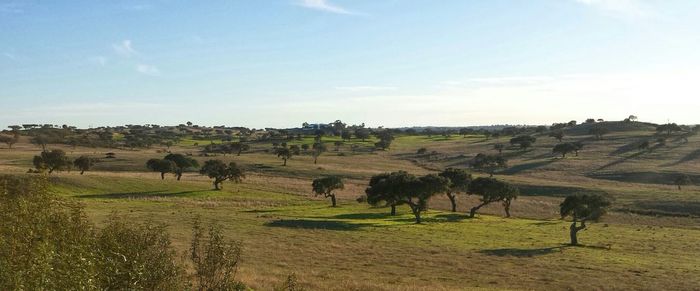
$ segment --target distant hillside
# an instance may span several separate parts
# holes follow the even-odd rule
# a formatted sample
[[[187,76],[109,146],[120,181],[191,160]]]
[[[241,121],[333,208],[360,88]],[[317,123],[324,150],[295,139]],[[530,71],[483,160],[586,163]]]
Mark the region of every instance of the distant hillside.
[[[583,123],[566,129],[565,133],[569,135],[588,135],[591,128],[597,127],[601,127],[608,130],[610,133],[619,132],[642,131],[655,131],[657,125],[652,123],[642,122],[609,121],[609,122]]]

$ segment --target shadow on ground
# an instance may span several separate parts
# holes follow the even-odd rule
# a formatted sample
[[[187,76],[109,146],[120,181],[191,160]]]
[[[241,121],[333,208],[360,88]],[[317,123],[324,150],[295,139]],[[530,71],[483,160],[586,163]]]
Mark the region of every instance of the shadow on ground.
[[[371,224],[366,224],[350,223],[342,221],[326,220],[317,220],[295,219],[282,219],[265,223],[264,225],[270,227],[296,228],[299,229],[321,229],[325,230],[346,231],[350,231],[357,230],[363,227],[371,226]]]
[[[165,198],[180,197],[189,196],[193,194],[211,192],[209,191],[189,191],[171,192],[167,192],[167,190],[162,190],[158,191],[134,192],[107,193],[103,194],[90,194],[75,196],[79,198],[98,199],[132,199],[155,198]]]
[[[607,192],[600,190],[583,188],[579,187],[555,186],[527,185],[517,184],[515,185],[519,188],[521,196],[537,196],[560,197],[565,197],[574,194],[597,194],[607,196]]]

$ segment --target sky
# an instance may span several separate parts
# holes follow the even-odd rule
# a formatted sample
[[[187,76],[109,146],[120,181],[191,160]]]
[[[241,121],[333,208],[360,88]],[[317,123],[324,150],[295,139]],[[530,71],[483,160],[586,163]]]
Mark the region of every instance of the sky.
[[[491,0],[487,1],[449,0],[281,0],[251,1],[219,0],[197,1],[159,0],[111,1],[106,0],[44,1],[0,0],[0,126],[28,123],[66,124],[87,127],[139,124],[177,125],[191,120],[194,124],[263,127],[294,127],[304,122],[331,122],[338,119],[350,124],[393,127],[414,126],[459,126],[501,124],[545,124],[590,118],[620,121],[631,114],[650,122],[700,123],[700,1],[690,0]]]

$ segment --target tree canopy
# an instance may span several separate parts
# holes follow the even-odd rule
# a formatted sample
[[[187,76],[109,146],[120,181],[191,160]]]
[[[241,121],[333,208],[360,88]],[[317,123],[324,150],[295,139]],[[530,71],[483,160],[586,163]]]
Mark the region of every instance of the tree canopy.
[[[221,190],[220,186],[223,182],[227,180],[231,181],[235,183],[240,183],[245,176],[244,170],[238,166],[235,162],[232,162],[227,165],[223,161],[219,160],[207,160],[200,170],[200,174],[207,176],[212,179],[214,179],[213,183],[215,190]]]
[[[507,160],[499,155],[490,155],[479,153],[472,160],[470,164],[472,168],[489,173],[491,177],[497,169],[502,169],[507,167]]]
[[[48,170],[49,175],[55,171],[69,170],[71,168],[72,164],[71,160],[67,157],[65,151],[58,149],[50,151],[43,151],[40,155],[33,158],[33,164],[38,171],[42,172]]]
[[[326,198],[331,198],[332,207],[336,207],[336,197],[333,191],[344,188],[344,184],[341,178],[337,176],[328,176],[313,180],[312,185],[312,189],[315,195],[322,195]]]
[[[199,164],[198,161],[194,159],[181,154],[169,154],[163,159],[171,161],[175,164],[174,172],[176,176],[178,181],[181,180],[183,173],[186,169],[193,168],[198,168]]]
[[[166,173],[174,173],[177,167],[175,163],[173,161],[164,159],[149,159],[146,164],[147,168],[148,168],[155,172],[159,172],[161,175],[161,179],[164,179]]]
[[[74,166],[80,170],[80,174],[83,175],[85,171],[88,171],[94,165],[95,161],[95,160],[87,156],[80,156],[80,157],[74,160],[73,162]]]
[[[462,169],[448,168],[437,175],[446,178],[449,182],[449,186],[446,192],[445,192],[451,203],[452,208],[452,212],[456,212],[456,194],[462,192],[467,192],[470,181],[471,182],[472,178],[471,174]]]
[[[505,182],[500,181],[494,178],[489,178],[479,177],[471,182],[468,187],[468,193],[470,194],[481,195],[480,199],[481,203],[470,210],[470,217],[474,217],[477,210],[484,206],[494,202],[502,202],[506,213],[506,217],[510,217],[510,208],[512,201],[517,198],[519,194],[519,189]]]
[[[579,194],[575,195],[569,196],[560,204],[560,214],[562,218],[572,217],[572,223],[570,227],[570,231],[571,245],[578,245],[577,232],[586,228],[586,222],[591,221],[597,221],[605,214],[607,209],[610,205],[610,202],[601,195],[592,195]],[[580,221],[581,226],[577,226]]]

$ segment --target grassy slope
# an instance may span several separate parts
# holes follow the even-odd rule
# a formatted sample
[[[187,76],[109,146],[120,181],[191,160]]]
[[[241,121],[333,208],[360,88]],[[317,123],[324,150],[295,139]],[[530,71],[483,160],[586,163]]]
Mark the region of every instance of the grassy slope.
[[[200,214],[205,220],[221,222],[230,235],[242,241],[246,248],[240,277],[254,287],[265,290],[278,283],[290,272],[296,272],[302,282],[313,289],[457,289],[469,287],[528,289],[600,288],[651,289],[691,289],[698,284],[700,224],[697,218],[669,216],[700,213],[700,192],[698,186],[689,186],[680,192],[666,182],[678,171],[700,176],[700,165],[696,156],[700,138],[692,135],[687,143],[670,137],[666,146],[647,153],[638,153],[635,143],[643,139],[655,139],[652,132],[643,127],[625,131],[613,132],[599,142],[574,130],[564,141],[584,141],[586,145],[578,157],[557,158],[550,153],[555,140],[541,135],[532,149],[524,152],[514,149],[504,151],[511,167],[498,177],[520,185],[523,195],[513,205],[514,220],[485,215],[473,220],[439,210],[448,208],[448,201],[441,195],[433,199],[424,225],[413,225],[406,208],[399,217],[386,217],[386,209],[370,208],[351,201],[363,192],[367,178],[376,173],[401,169],[420,174],[450,166],[464,166],[468,159],[480,152],[493,153],[493,142],[508,143],[508,138],[486,140],[477,136],[428,137],[400,136],[389,152],[351,153],[347,144],[341,149],[342,157],[332,150],[324,154],[315,166],[308,155],[294,157],[286,168],[269,152],[270,143],[256,144],[249,154],[215,157],[249,166],[250,175],[243,185],[226,184],[223,192],[210,191],[209,181],[191,172],[178,184],[171,176],[162,182],[156,173],[145,172],[144,160],[165,155],[153,149],[136,151],[63,147],[73,158],[83,154],[101,158],[106,152],[117,152],[117,159],[105,161],[83,177],[74,172],[52,175],[56,191],[84,202],[88,213],[98,224],[113,211],[137,220],[150,220],[168,224],[177,248],[186,250],[191,219]],[[568,240],[567,223],[556,220],[558,204],[564,196],[576,192],[605,193],[616,199],[614,212],[581,234],[580,240],[591,247],[570,249],[561,245]],[[345,190],[340,192],[341,208],[327,208],[327,202],[310,196],[309,184],[312,177],[330,173],[343,175],[349,179]],[[38,152],[37,147],[22,142],[12,150],[0,149],[0,172],[22,173],[31,166],[31,157]],[[460,197],[459,210],[462,214],[477,201],[474,197]],[[191,144],[184,143],[171,149],[176,152],[197,154]],[[439,153],[430,157],[419,157],[414,153],[420,146]],[[500,215],[503,211],[497,205],[483,209],[483,213]],[[627,210],[651,212],[662,216],[631,215]]]

